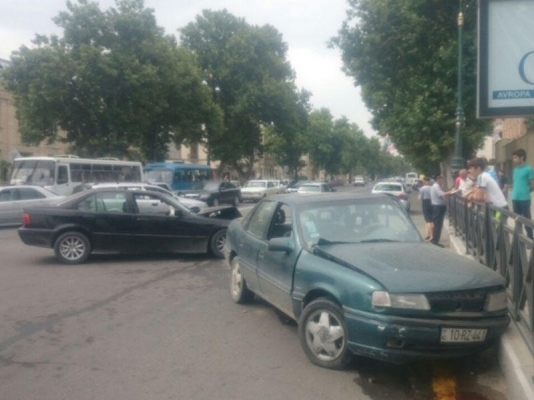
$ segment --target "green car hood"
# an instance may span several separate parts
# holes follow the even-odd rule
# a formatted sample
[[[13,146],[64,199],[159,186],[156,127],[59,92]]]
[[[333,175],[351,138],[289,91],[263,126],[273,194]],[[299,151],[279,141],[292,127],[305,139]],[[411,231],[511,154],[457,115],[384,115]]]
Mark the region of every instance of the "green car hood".
[[[465,290],[504,285],[504,279],[499,275],[488,268],[465,257],[426,243],[359,243],[357,244],[338,244],[317,246],[314,252],[317,256],[323,257],[370,276],[381,284],[391,293],[417,293]]]

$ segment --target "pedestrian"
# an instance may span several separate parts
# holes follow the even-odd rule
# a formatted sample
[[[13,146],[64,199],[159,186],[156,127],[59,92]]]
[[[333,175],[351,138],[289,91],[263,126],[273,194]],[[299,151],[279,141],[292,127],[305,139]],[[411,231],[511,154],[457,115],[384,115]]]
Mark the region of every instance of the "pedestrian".
[[[499,182],[499,186],[505,197],[506,198],[508,198],[508,192],[509,188],[508,179],[505,175],[503,170],[499,170],[498,172]]]
[[[459,195],[463,197],[467,195],[472,189],[474,184],[474,180],[473,179],[468,173],[467,169],[461,169],[459,172],[459,182],[457,188]]]
[[[433,214],[431,198],[430,189],[431,191],[431,180],[427,177],[423,177],[423,186],[419,190],[419,196],[418,196],[422,203],[422,210],[426,225],[426,234],[425,241],[431,241],[433,236]]]
[[[526,163],[526,151],[523,149],[517,149],[512,154],[512,160],[515,165],[513,172],[512,191],[511,200],[512,198],[513,211],[517,214],[529,219],[531,219],[531,193],[534,187],[534,170],[530,165]],[[531,240],[533,237],[533,228],[525,227],[528,236]]]
[[[486,203],[490,203],[499,208],[508,209],[506,198],[500,189],[498,184],[486,170],[487,166],[485,159],[481,158],[475,158],[468,162],[468,173],[476,179],[476,187],[483,192],[483,198]]]
[[[430,193],[431,195],[431,200],[433,215],[433,231],[431,243],[440,247],[445,247],[439,243],[444,219],[446,212],[446,204],[445,197],[449,196],[453,191],[444,192],[443,187],[444,178],[439,174],[435,179],[435,183],[431,187]]]
[[[499,180],[498,175],[496,171],[491,167],[489,165],[488,161],[485,157],[481,157],[484,161],[486,165],[484,172],[487,172],[498,184]]]

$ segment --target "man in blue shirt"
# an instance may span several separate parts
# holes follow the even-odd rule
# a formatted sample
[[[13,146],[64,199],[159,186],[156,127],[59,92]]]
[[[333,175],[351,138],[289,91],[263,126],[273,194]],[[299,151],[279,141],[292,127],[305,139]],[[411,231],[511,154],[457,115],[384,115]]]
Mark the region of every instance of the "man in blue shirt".
[[[512,199],[513,211],[517,214],[529,219],[531,219],[531,193],[534,187],[534,169],[526,163],[526,153],[524,149],[518,149],[512,153],[512,160],[515,165],[513,173]],[[533,228],[525,227],[528,236],[531,240],[533,237]]]

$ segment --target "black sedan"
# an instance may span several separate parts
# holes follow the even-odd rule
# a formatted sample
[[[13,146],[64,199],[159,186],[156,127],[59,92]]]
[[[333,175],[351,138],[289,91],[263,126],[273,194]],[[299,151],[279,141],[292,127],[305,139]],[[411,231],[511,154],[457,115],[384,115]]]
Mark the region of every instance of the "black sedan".
[[[236,206],[241,202],[241,190],[229,181],[207,181],[196,183],[190,191],[182,192],[179,194],[187,198],[196,199],[205,202],[210,206],[217,206],[221,204],[230,204]]]
[[[396,199],[384,194],[324,194],[309,196],[279,195],[262,200],[244,219],[232,221],[224,250],[227,262],[231,269],[231,298],[237,303],[246,303],[255,293],[298,322],[298,333],[304,351],[311,361],[319,366],[336,369],[346,367],[352,353],[399,363],[421,358],[462,357],[495,344],[509,323],[504,279],[492,270],[466,258],[424,242],[403,207]]]
[[[171,196],[161,193],[143,190],[98,189],[79,193],[52,207],[29,208],[24,210],[23,219],[23,227],[18,230],[19,236],[24,243],[28,245],[53,248],[57,259],[63,263],[76,264],[84,262],[93,251],[99,251],[209,253],[221,259],[226,237],[226,231],[230,221],[221,217],[220,207],[209,213],[213,218],[196,215]]]

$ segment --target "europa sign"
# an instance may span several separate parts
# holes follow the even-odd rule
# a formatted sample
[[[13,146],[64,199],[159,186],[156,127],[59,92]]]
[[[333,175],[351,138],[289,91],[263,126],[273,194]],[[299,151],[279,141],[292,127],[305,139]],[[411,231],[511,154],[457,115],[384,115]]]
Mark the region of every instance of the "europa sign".
[[[489,118],[519,116],[534,116],[534,0],[479,0],[479,20],[478,79],[478,102],[477,113],[479,118]]]

